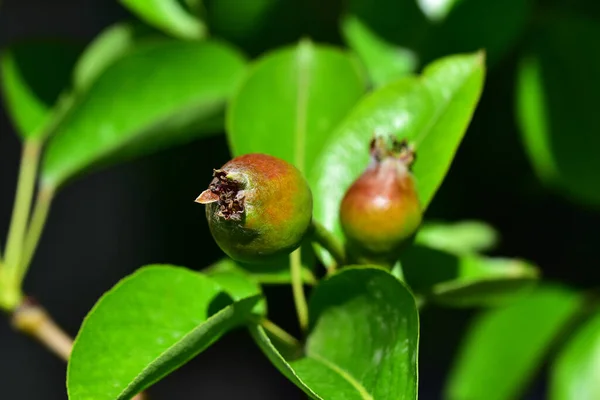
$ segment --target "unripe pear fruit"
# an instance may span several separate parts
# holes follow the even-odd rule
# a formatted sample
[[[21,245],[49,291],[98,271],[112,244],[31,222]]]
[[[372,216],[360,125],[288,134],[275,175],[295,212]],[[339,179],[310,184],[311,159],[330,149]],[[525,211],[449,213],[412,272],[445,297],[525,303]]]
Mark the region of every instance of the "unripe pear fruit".
[[[340,207],[340,222],[346,238],[350,255],[362,262],[371,262],[384,263],[393,262],[402,248],[414,235],[422,220],[422,212],[415,187],[414,178],[410,170],[415,156],[413,151],[406,141],[399,142],[394,138],[388,141],[380,136],[372,140],[370,148],[371,161],[363,174],[352,184],[345,194]]]
[[[213,179],[208,188],[195,201],[206,205],[206,215],[211,233],[219,247],[231,258],[238,261],[248,263],[270,262],[278,259],[296,249],[309,229],[312,218],[312,193],[306,180],[295,166],[281,159],[265,154],[247,154],[235,158],[213,172]]]

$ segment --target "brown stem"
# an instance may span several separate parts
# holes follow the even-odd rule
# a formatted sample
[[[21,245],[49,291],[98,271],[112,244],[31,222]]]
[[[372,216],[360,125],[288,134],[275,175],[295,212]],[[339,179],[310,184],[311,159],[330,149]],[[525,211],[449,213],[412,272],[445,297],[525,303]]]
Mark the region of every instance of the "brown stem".
[[[53,353],[57,355],[65,361],[68,361],[73,347],[73,339],[58,326],[44,308],[31,299],[26,299],[20,306],[16,308],[12,315],[12,324],[15,329],[33,338],[42,344]],[[146,400],[146,394],[140,393],[131,400]]]

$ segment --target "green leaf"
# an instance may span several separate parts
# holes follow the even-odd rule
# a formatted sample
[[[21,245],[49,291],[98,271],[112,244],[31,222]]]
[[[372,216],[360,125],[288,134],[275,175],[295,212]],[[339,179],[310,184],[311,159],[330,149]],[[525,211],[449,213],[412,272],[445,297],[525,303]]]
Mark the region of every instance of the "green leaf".
[[[600,187],[597,183],[597,172],[600,168],[600,161],[595,150],[600,144],[600,137],[596,133],[600,128],[600,121],[595,117],[596,105],[600,99],[600,82],[597,78],[597,72],[600,67],[600,59],[596,55],[600,50],[600,45],[594,38],[600,34],[600,29],[593,20],[571,18],[548,21],[535,30],[528,51],[523,57],[519,67],[517,87],[517,115],[526,149],[538,175],[549,185],[557,187],[573,199],[590,204],[600,204]],[[568,81],[564,79],[565,75],[571,77]]]
[[[498,308],[482,313],[473,323],[464,340],[447,385],[445,398],[452,400],[469,400],[473,399],[504,400],[519,398],[541,364],[550,346],[577,311],[581,303],[581,297],[573,291],[559,287],[546,286],[540,288],[506,307]]]
[[[219,42],[182,42],[168,40],[143,44],[116,61],[103,72],[73,107],[50,141],[42,164],[42,183],[54,187],[90,168],[148,153],[216,131],[227,99],[238,83],[244,71],[244,61],[241,55],[233,49]]]
[[[168,33],[176,37],[183,39],[201,39],[205,37],[207,33],[204,23],[188,12],[178,0],[120,0],[123,5],[127,7],[145,21],[151,25],[163,30]]]
[[[232,100],[227,113],[227,124],[230,146],[235,155],[258,152],[270,154],[289,161],[305,173],[311,167],[331,131],[361,96],[364,90],[364,83],[355,63],[347,54],[335,48],[313,44],[307,40],[303,40],[297,46],[278,50],[263,57],[256,63],[240,89]]]
[[[416,237],[415,242],[420,245],[456,254],[481,253],[493,249],[499,241],[499,233],[491,226],[485,222],[472,220],[474,221],[463,221],[452,223],[430,222],[426,222],[419,230]]]
[[[415,53],[408,49],[400,47],[379,37],[365,24],[357,18],[353,16],[348,16],[342,20],[342,32],[346,42],[357,54],[365,66],[374,85],[378,87],[388,83],[415,71],[418,63],[417,56]]]
[[[467,306],[496,305],[515,298],[519,294],[532,288],[537,282],[539,275],[537,268],[523,260],[515,259],[486,257],[475,254],[466,254],[458,255],[417,245],[414,245],[404,251],[401,257],[403,271],[406,281],[414,291],[425,296],[428,300],[445,305],[454,306]]]
[[[187,362],[214,342],[224,333],[238,325],[248,322],[252,315],[251,311],[261,296],[247,297],[232,303],[216,282],[198,273],[182,268],[167,266],[149,266],[141,269],[118,284],[101,298],[86,318],[76,339],[68,367],[67,386],[70,400],[116,400],[127,399],[146,388]]]
[[[45,127],[53,115],[52,109],[59,97],[66,89],[69,83],[72,68],[76,60],[81,48],[72,44],[55,41],[36,41],[19,44],[5,50],[0,61],[0,73],[2,80],[2,92],[7,110],[20,136],[25,139],[40,139],[47,134]]]
[[[251,332],[255,340],[267,356],[280,371],[312,398],[327,400],[417,399],[417,362],[419,331],[419,320],[414,299],[408,289],[398,280],[384,270],[370,267],[348,267],[324,281],[313,292],[309,304],[312,328],[305,347],[305,355],[299,358],[291,357],[285,358],[261,327],[252,327]]]
[[[552,366],[550,392],[550,399],[555,400],[592,400],[600,398],[600,381],[597,376],[600,369],[600,314],[596,314],[591,320],[587,321],[585,325],[581,327],[560,352]]]
[[[130,23],[117,23],[107,28],[98,35],[87,47],[78,60],[73,73],[74,86],[77,91],[85,91],[106,68],[133,49],[142,42],[160,38],[155,34],[151,34],[149,30],[142,25]]]
[[[321,152],[309,176],[315,200],[314,207],[314,217],[342,241],[343,235],[338,221],[339,206],[344,194],[353,181],[361,175],[369,161],[368,145],[374,134],[392,134],[400,138],[406,138],[415,146],[417,157],[413,170],[420,200],[424,209],[428,205],[437,189],[441,185],[473,114],[481,93],[484,77],[483,54],[477,54],[452,56],[440,60],[427,67],[421,77],[407,77],[387,85],[368,95],[358,104],[337,128]],[[321,252],[320,255],[328,265],[329,256]]]

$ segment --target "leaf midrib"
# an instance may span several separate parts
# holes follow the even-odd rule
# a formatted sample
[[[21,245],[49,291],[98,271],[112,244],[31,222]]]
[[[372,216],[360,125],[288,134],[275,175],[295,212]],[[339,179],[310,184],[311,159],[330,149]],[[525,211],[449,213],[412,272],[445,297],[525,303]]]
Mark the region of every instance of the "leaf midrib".
[[[301,42],[298,46],[296,52],[297,68],[298,66],[297,77],[296,114],[294,156],[293,157],[294,163],[299,170],[304,173],[305,165],[306,137],[307,123],[307,114],[308,94],[310,82],[309,66],[312,56],[312,49],[309,42]]]
[[[363,400],[374,400],[374,398],[361,383],[356,380],[351,374],[325,358],[317,354],[311,352],[307,357],[321,364],[338,375],[343,379],[348,382],[351,386],[355,388]]]

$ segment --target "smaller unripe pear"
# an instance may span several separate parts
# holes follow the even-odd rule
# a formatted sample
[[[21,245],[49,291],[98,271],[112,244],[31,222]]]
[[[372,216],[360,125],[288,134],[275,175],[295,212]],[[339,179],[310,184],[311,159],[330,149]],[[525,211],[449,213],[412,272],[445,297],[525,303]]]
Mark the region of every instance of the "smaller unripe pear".
[[[370,151],[371,157],[370,163],[364,172],[350,187],[345,194],[340,207],[340,222],[347,241],[349,254],[360,261],[383,263],[393,262],[402,248],[411,239],[421,223],[422,213],[413,177],[410,169],[415,157],[413,150],[405,141],[399,142],[394,138],[389,142],[378,136],[371,143]]]
[[[305,179],[297,168],[284,160],[265,154],[247,154],[235,158],[213,172],[213,179],[208,188],[195,201],[206,205],[206,215],[211,233],[219,247],[234,260],[247,263],[271,262],[279,259],[297,248],[308,230],[312,219],[312,193]]]

